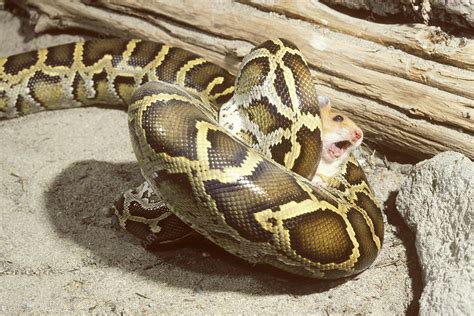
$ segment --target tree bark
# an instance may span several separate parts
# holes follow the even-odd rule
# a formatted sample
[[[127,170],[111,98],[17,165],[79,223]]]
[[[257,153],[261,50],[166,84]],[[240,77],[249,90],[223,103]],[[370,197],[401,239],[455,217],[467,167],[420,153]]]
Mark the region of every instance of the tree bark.
[[[191,50],[226,68],[235,75],[242,58],[254,46],[269,38],[283,37],[292,41],[304,52],[314,77],[318,94],[330,96],[334,107],[350,115],[366,131],[366,139],[379,145],[422,158],[447,150],[459,151],[474,160],[474,40],[449,36],[439,29],[420,24],[410,25],[379,24],[346,16],[316,1],[254,0],[239,1],[221,0],[208,1],[126,0],[66,1],[44,0],[23,0],[15,2],[29,11],[37,32],[58,28],[78,28],[125,38],[137,37],[155,41],[162,41]]]

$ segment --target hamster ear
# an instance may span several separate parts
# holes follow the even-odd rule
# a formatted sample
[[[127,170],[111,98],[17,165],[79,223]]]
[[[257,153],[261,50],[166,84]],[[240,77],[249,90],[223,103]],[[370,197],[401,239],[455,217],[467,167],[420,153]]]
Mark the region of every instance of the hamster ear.
[[[326,96],[318,96],[318,100],[319,106],[320,108],[329,107],[330,107],[330,99]]]

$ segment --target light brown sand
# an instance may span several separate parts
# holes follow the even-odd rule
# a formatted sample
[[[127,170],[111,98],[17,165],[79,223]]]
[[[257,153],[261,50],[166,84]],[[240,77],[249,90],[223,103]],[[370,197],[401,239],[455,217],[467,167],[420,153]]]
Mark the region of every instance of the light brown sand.
[[[215,249],[195,246],[166,252],[152,253],[145,251],[137,240],[126,233],[112,229],[105,210],[121,191],[142,181],[129,141],[126,114],[119,110],[87,108],[36,114],[0,123],[0,314],[93,312],[98,313],[153,313],[194,314],[198,313],[333,314],[400,314],[416,309],[413,297],[418,295],[416,265],[408,269],[407,262],[417,262],[409,236],[399,239],[396,232],[404,227],[394,211],[389,212],[390,223],[386,227],[386,238],[382,253],[372,268],[346,282],[326,282],[294,280],[266,272],[265,268],[256,269]],[[71,36],[41,36],[28,43],[22,43],[24,37],[19,32],[19,20],[0,10],[0,57],[42,46],[49,46],[78,39]],[[385,198],[400,184],[401,174],[379,167],[370,177],[381,198]]]

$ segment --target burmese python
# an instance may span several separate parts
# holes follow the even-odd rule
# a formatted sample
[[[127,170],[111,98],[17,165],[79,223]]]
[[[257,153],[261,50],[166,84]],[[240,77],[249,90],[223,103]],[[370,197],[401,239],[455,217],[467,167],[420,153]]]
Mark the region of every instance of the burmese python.
[[[326,187],[313,186],[307,179],[313,178],[320,157],[321,143],[321,125],[316,95],[308,67],[301,53],[295,45],[285,40],[267,41],[254,49],[244,58],[234,87],[234,77],[221,68],[190,52],[164,44],[138,40],[102,39],[52,47],[0,59],[0,117],[9,118],[43,110],[102,104],[111,105],[128,105],[130,133],[134,150],[147,183],[123,194],[116,204],[117,217],[122,226],[149,243],[161,244],[182,239],[193,229],[226,250],[252,263],[265,263],[296,274],[318,278],[338,278],[358,273],[370,265],[380,251],[383,239],[383,223],[380,209],[363,172],[354,158],[349,159],[339,176],[331,180]]]

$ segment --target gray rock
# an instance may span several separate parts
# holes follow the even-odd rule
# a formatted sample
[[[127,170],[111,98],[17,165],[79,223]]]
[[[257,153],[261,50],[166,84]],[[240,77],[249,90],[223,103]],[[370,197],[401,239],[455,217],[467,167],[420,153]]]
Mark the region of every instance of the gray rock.
[[[416,247],[423,273],[424,288],[420,302],[420,315],[453,315],[472,314],[474,310],[473,303],[474,283],[473,252],[474,239],[471,233],[473,229],[472,225],[474,216],[474,162],[461,154],[453,152],[444,152],[429,160],[423,161],[415,166],[402,185],[396,200],[397,208],[404,218],[408,225],[416,234]]]
[[[449,23],[465,27],[467,27],[466,23],[472,28],[474,28],[474,1],[470,0],[453,0],[449,1],[441,0],[430,0],[431,7],[434,11],[432,15],[434,17],[439,17],[441,21],[442,19]],[[436,10],[437,11],[442,14],[437,14]]]
[[[323,3],[345,7],[351,9],[362,10],[371,12],[376,15],[383,16],[390,16],[401,15],[415,22],[423,22],[429,25],[436,25],[436,23],[441,23],[457,27],[461,27],[470,30],[474,29],[474,1],[472,0],[398,0],[387,1],[379,0],[321,0]]]

